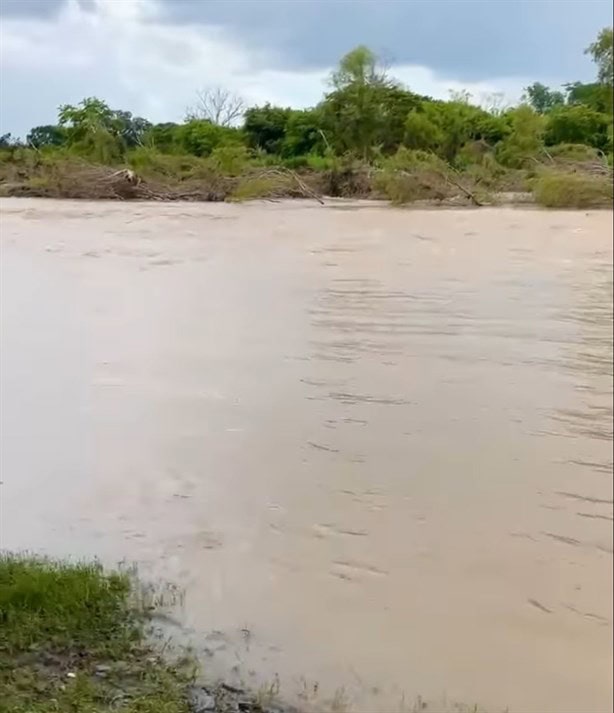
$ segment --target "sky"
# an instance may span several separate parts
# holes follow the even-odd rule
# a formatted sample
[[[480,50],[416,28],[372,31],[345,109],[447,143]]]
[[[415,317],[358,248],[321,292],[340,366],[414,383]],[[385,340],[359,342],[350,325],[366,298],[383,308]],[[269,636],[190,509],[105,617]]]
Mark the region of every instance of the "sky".
[[[125,109],[154,121],[180,121],[199,89],[221,86],[241,95],[248,104],[272,103],[300,107],[316,105],[327,88],[326,79],[342,55],[359,44],[366,44],[385,59],[392,74],[415,92],[446,99],[450,90],[468,89],[475,101],[488,104],[492,94],[503,93],[506,104],[518,101],[524,87],[536,80],[554,86],[569,81],[592,81],[596,71],[583,51],[602,27],[613,24],[611,0],[0,0],[0,132],[24,137],[30,127],[55,122],[59,104],[76,103],[88,95],[103,98],[113,109]]]

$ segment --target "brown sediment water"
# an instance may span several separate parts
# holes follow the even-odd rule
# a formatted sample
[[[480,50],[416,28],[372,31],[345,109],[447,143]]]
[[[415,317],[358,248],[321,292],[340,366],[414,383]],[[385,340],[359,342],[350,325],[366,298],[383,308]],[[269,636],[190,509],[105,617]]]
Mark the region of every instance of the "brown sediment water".
[[[374,204],[320,206],[305,202],[243,205],[97,203],[9,199],[1,201],[1,307],[2,547],[138,562],[145,576],[172,580],[186,591],[182,619],[212,670],[232,671],[256,687],[278,679],[283,695],[386,713],[416,699],[460,701],[525,713],[603,712],[612,706],[612,213],[512,210],[404,211]]]

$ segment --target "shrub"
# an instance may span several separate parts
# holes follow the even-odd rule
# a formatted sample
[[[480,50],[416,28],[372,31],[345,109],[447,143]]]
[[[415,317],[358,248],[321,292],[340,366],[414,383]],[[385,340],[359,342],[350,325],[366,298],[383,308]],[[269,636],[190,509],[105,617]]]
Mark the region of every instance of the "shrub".
[[[584,176],[579,174],[567,173],[556,173],[548,172],[542,174],[535,180],[533,188],[536,202],[543,206],[553,208],[576,208],[607,207],[612,205],[613,195],[613,188],[611,179],[603,177]]]
[[[234,144],[216,147],[211,154],[209,162],[212,168],[217,172],[226,176],[237,176],[244,172],[250,160],[250,153],[246,146]]]

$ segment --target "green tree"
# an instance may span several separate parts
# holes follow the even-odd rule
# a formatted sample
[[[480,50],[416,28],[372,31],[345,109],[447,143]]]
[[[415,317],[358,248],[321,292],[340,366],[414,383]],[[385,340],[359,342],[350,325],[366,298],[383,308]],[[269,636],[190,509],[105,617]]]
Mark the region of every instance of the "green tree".
[[[244,115],[244,122],[243,127],[249,146],[255,149],[260,149],[270,154],[280,154],[286,136],[286,132],[292,111],[288,108],[275,107],[268,103],[261,107],[254,107],[247,110]]]
[[[608,116],[583,105],[560,107],[552,111],[548,116],[545,138],[546,144],[551,145],[562,143],[583,144],[602,150],[607,150],[608,144]]]
[[[223,145],[240,144],[242,136],[240,130],[219,126],[207,120],[194,119],[180,126],[177,130],[177,144],[184,152],[200,157],[210,156],[213,150]]]
[[[607,27],[602,29],[598,35],[596,40],[585,50],[585,54],[590,54],[598,69],[598,82],[611,86],[614,82],[613,42],[613,27]]]
[[[62,105],[59,109],[59,125],[66,130],[67,142],[73,149],[102,163],[110,163],[119,159],[125,150],[125,145],[121,138],[122,121],[117,115],[104,101],[94,97],[83,99],[78,105]]]
[[[41,126],[33,127],[27,135],[26,140],[26,144],[37,148],[41,148],[55,146],[61,146],[65,144],[67,140],[66,130],[62,126],[56,125],[45,125]]]
[[[141,117],[134,117],[131,112],[125,111],[114,111],[117,122],[117,129],[121,138],[126,146],[130,148],[144,145],[145,139],[152,126],[151,122]]]
[[[480,108],[467,103],[463,101],[426,101],[416,110],[409,113],[406,122],[405,145],[414,149],[431,150],[449,162],[453,162],[461,148],[468,142],[481,141],[493,145],[502,139],[508,131],[504,118],[492,115]]]
[[[387,92],[393,85],[388,79],[375,54],[365,46],[359,46],[347,54],[341,59],[338,69],[331,74],[330,83],[334,90],[327,95],[321,106],[325,125],[338,152],[352,151],[366,160],[371,156],[376,145],[382,134],[381,129],[384,122],[382,110]]]
[[[598,82],[592,83],[587,83],[575,82],[566,84],[567,100],[567,105],[578,105],[583,104],[596,111],[604,113],[612,114],[612,86]]]
[[[73,143],[80,141],[94,134],[104,132],[117,135],[120,128],[120,123],[114,111],[103,101],[94,97],[83,99],[78,105],[62,105],[59,109],[59,125],[66,128],[69,141]]]
[[[546,119],[531,107],[527,105],[520,106],[508,112],[505,116],[509,126],[509,135],[497,145],[497,157],[501,163],[513,168],[521,168],[532,158],[538,156],[543,147],[543,138],[546,126]]]
[[[157,150],[163,153],[171,153],[180,148],[178,135],[181,128],[179,124],[171,122],[153,124],[145,133],[143,137],[143,143],[148,146]]]
[[[528,102],[537,113],[544,114],[556,107],[565,104],[565,96],[561,91],[553,90],[538,81],[525,88],[526,96]]]
[[[416,150],[436,151],[441,147],[444,141],[443,129],[438,121],[423,110],[411,110],[407,116],[405,124],[405,132],[404,143],[406,147]]]
[[[321,128],[321,112],[317,109],[290,111],[284,129],[284,136],[281,146],[280,153],[285,158],[304,156],[308,154],[323,154],[325,147],[325,142]]]

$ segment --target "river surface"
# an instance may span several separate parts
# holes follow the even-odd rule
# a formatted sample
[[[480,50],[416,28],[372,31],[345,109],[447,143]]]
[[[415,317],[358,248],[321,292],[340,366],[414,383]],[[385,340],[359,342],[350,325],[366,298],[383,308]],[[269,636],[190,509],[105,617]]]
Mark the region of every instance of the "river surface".
[[[143,576],[171,580],[186,592],[180,617],[212,671],[225,670],[257,687],[270,682],[289,698],[344,710],[385,713],[411,709],[414,699],[459,701],[514,713],[606,713],[612,704],[612,214],[502,209],[413,212],[372,205],[293,203],[244,205],[132,204],[7,199],[1,202],[2,546],[139,563]]]

